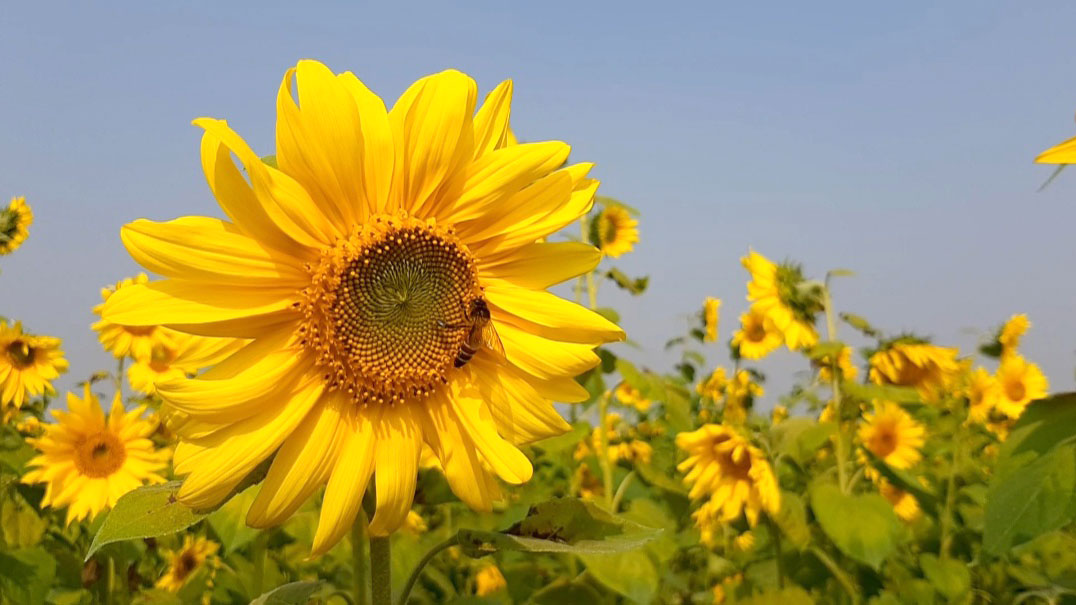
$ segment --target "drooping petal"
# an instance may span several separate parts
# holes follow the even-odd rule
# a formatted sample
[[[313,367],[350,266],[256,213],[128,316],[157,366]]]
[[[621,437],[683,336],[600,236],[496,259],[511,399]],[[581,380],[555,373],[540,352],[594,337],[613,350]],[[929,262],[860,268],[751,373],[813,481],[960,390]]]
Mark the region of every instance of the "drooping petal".
[[[476,357],[466,368],[470,375],[469,380],[476,385],[483,400],[488,402],[490,411],[500,434],[511,443],[522,444],[562,434],[571,428],[566,421],[558,414],[551,401],[541,396],[522,376],[523,372],[493,361]]]
[[[499,435],[488,403],[483,400],[480,390],[473,385],[455,381],[446,395],[462,426],[468,435],[473,440],[478,451],[494,472],[503,480],[512,484],[520,484],[530,479],[533,470],[530,462],[520,450]]]
[[[372,421],[364,410],[344,417],[344,434],[341,448],[327,485],[321,507],[319,521],[312,547],[312,556],[317,556],[328,550],[346,534],[353,524],[374,467],[375,438]]]
[[[425,413],[421,418],[424,422],[423,435],[444,469],[445,477],[453,491],[462,501],[475,510],[486,512],[491,511],[493,502],[498,492],[490,489],[489,473],[482,465],[474,442],[462,428],[459,420],[445,394],[439,391],[432,396],[422,407]]]
[[[578,375],[596,366],[600,361],[599,357],[593,352],[592,345],[560,342],[538,336],[509,324],[505,323],[497,326],[497,332],[502,342],[508,360],[521,369],[539,378],[551,378]]]
[[[344,72],[337,77],[352,97],[359,111],[362,134],[363,151],[362,180],[366,207],[369,214],[385,212],[390,200],[395,160],[395,152],[392,129],[384,101],[371,91],[351,72]]]
[[[626,336],[620,328],[597,313],[545,291],[537,291],[518,287],[492,284],[485,287],[486,300],[490,303],[493,318],[499,324],[504,321],[526,329],[533,333],[565,341],[598,345],[610,341],[621,340]]]
[[[370,536],[386,536],[402,524],[411,508],[416,484],[419,456],[421,452],[422,436],[421,427],[409,405],[394,406],[384,410],[374,425],[375,455],[376,510],[369,526]]]

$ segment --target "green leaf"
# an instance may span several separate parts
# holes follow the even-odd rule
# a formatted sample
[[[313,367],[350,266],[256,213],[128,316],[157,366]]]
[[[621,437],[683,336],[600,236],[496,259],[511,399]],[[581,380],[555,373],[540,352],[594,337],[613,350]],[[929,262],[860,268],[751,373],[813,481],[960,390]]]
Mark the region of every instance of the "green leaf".
[[[534,442],[531,446],[539,449],[548,454],[552,454],[561,452],[575,448],[577,444],[589,435],[591,431],[591,426],[586,422],[581,421],[573,424],[571,430],[564,434]]]
[[[176,496],[182,484],[179,480],[163,484],[144,486],[130,492],[121,497],[109,513],[94,537],[86,556],[86,561],[99,549],[106,544],[126,540],[173,534],[200,521],[207,514],[197,512],[179,503]]]
[[[250,602],[250,605],[305,605],[313,594],[321,587],[321,582],[293,582],[278,587],[263,594]]]
[[[811,460],[815,455],[818,449],[822,447],[836,431],[836,423],[819,423],[813,419],[804,417],[796,417],[787,419],[771,429],[774,438],[775,450],[779,453],[784,454],[801,464]]]
[[[1036,457],[1042,455],[1054,447],[1076,440],[1076,393],[1066,393],[1033,402],[1026,408],[1000,449],[997,465],[998,474],[1004,474],[1031,462]]]
[[[852,381],[842,381],[841,390],[846,395],[864,401],[871,401],[878,399],[892,401],[898,403],[921,403],[921,398],[919,394],[914,388],[886,385],[863,384]]]
[[[617,553],[639,548],[660,534],[660,529],[646,527],[612,514],[590,502],[572,498],[559,498],[532,506],[525,518],[504,532],[464,529],[458,532],[458,541],[464,553],[473,557],[481,557],[500,551],[588,553],[593,554]]]
[[[0,528],[4,541],[8,547],[24,547],[36,545],[40,542],[48,526],[48,521],[44,519],[29,505],[19,496],[13,493],[11,497],[0,500]]]
[[[611,554],[586,554],[581,556],[589,574],[607,588],[636,603],[652,603],[657,593],[659,578],[657,568],[644,550]]]
[[[207,521],[219,539],[224,549],[224,554],[231,553],[249,543],[257,536],[259,530],[249,527],[246,523],[246,515],[258,492],[259,487],[250,487],[230,500],[209,516]]]
[[[971,587],[971,577],[966,562],[950,559],[940,559],[931,553],[923,553],[919,559],[920,567],[928,580],[940,594],[948,599],[952,600],[967,594]]]
[[[620,315],[615,309],[607,307],[600,307],[594,310],[600,315],[611,322],[615,324],[619,324],[620,320]]]
[[[589,604],[600,603],[601,597],[594,588],[582,583],[569,583],[563,580],[559,580],[534,593],[528,602],[537,605],[562,605],[568,603]]]
[[[172,592],[166,590],[153,588],[139,593],[132,601],[132,605],[182,605],[183,603],[179,596]]]
[[[810,529],[807,522],[806,507],[801,497],[793,492],[782,490],[781,495],[781,506],[779,512],[773,520],[790,545],[801,551],[809,546],[811,538]]]
[[[1076,445],[1069,444],[1055,448],[1026,465],[994,477],[990,484],[984,516],[983,548],[987,553],[999,555],[1015,544],[1020,544],[1068,523],[1076,512]]]
[[[901,531],[901,525],[890,504],[880,494],[845,495],[835,484],[819,483],[810,489],[811,508],[825,533],[841,551],[850,557],[877,570],[884,559],[896,549]]]
[[[776,590],[769,590],[760,594],[741,601],[736,601],[742,605],[813,605],[814,601],[809,594],[803,589],[797,586]]]
[[[613,281],[617,286],[633,295],[638,295],[642,294],[646,291],[649,280],[649,276],[644,276],[636,278],[632,278],[615,268],[611,268],[605,273],[605,277]]]
[[[932,516],[936,516],[939,503],[936,495],[926,490],[911,474],[904,470],[896,469],[888,465],[884,461],[873,454],[870,450],[864,449],[863,452],[874,469],[896,487],[913,495],[922,509]]]
[[[0,551],[0,593],[11,602],[23,605],[34,605],[43,604],[56,575],[57,565],[52,556],[42,546],[8,551]]]

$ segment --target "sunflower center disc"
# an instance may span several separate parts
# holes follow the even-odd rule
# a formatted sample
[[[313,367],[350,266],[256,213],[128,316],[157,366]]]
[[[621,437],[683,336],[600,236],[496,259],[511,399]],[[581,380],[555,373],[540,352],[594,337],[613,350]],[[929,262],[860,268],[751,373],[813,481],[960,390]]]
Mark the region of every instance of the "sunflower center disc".
[[[17,340],[8,345],[7,352],[9,357],[16,368],[23,369],[32,365],[35,356],[34,349],[25,342],[21,340]]]
[[[473,257],[449,230],[408,217],[377,216],[346,240],[323,252],[320,263],[312,269],[312,283],[303,293],[304,322],[299,330],[305,347],[312,351],[330,389],[345,390],[360,403],[388,403],[429,395],[445,378],[467,336],[469,325],[467,312],[472,301],[481,296]]]
[[[108,477],[121,467],[126,457],[125,447],[115,435],[109,432],[102,432],[88,436],[76,447],[75,458],[75,465],[82,474],[92,477]]]

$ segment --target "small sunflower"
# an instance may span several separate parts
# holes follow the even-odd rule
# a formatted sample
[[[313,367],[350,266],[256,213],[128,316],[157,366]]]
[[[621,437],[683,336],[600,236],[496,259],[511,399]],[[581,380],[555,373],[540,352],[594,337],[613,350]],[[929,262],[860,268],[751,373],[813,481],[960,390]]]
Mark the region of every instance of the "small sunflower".
[[[483,597],[493,594],[506,588],[507,584],[503,575],[497,566],[491,564],[487,564],[480,569],[476,575],[476,596]]]
[[[190,534],[186,534],[182,545],[178,550],[165,552],[165,556],[168,561],[168,569],[157,582],[155,587],[172,592],[178,592],[187,581],[191,577],[220,549],[217,543],[202,537],[195,537]]]
[[[805,291],[803,286],[806,281],[799,266],[787,263],[779,265],[752,250],[740,261],[751,275],[751,281],[747,284],[748,300],[753,302],[752,307],[772,319],[789,349],[796,350],[810,347],[818,342],[818,335],[814,327],[815,315],[822,309],[819,297],[811,291]]]
[[[870,358],[870,379],[876,384],[915,387],[924,401],[936,401],[943,390],[961,370],[961,365],[956,357],[959,351],[955,348],[939,347],[915,338],[901,338],[874,353]]]
[[[176,345],[175,341],[181,333],[161,326],[124,326],[101,319],[90,326],[98,333],[98,338],[105,350],[111,353],[117,358],[130,357],[137,359],[149,359],[153,354],[154,348],[159,346],[172,347]],[[124,279],[112,286],[101,289],[102,303],[95,306],[93,310],[96,315],[100,316],[107,301],[112,294],[120,289],[134,285],[146,285],[149,281],[148,276],[144,272],[134,277]]]
[[[230,338],[206,337],[177,333],[170,335],[168,344],[161,342],[153,345],[149,356],[144,358],[136,358],[136,362],[128,368],[128,381],[133,389],[147,395],[156,395],[156,384],[171,380],[187,378],[196,374],[202,369],[215,365],[245,346],[246,340]]]
[[[408,513],[408,515],[402,527],[404,531],[413,535],[419,535],[428,531],[428,525],[424,518],[420,514],[413,510]]]
[[[769,315],[764,313],[756,307],[752,307],[749,311],[740,315],[741,329],[733,334],[732,345],[737,348],[740,356],[746,359],[756,360],[761,359],[782,345],[784,338]]]
[[[1012,419],[1018,418],[1030,402],[1047,396],[1049,387],[1048,380],[1036,364],[1026,361],[1023,357],[1016,354],[1011,354],[1002,359],[996,374],[999,394],[996,405],[996,409],[1006,416]]]
[[[614,394],[618,402],[624,405],[633,407],[641,413],[645,413],[652,406],[652,401],[643,396],[641,392],[626,381],[622,381],[614,390]]]
[[[597,216],[595,226],[599,247],[605,255],[615,258],[630,252],[639,240],[638,223],[625,208],[614,205],[607,205]]]
[[[390,108],[350,72],[336,74],[317,61],[304,60],[284,74],[277,97],[276,162],[267,164],[224,120],[202,118],[202,163],[208,183],[228,219],[189,216],[168,222],[138,220],[123,227],[121,239],[136,261],[166,279],[119,289],[106,301],[102,319],[126,326],[166,326],[198,335],[253,339],[244,349],[201,376],[156,383],[157,391],[177,422],[176,473],[187,476],[177,498],[192,508],[218,505],[247,474],[272,455],[272,464],[246,519],[251,526],[280,525],[322,486],[326,486],[311,551],[321,555],[349,531],[370,482],[377,496],[369,534],[384,537],[402,525],[411,509],[422,446],[437,454],[454,494],[474,509],[488,511],[500,493],[497,478],[514,485],[528,481],[534,470],[519,445],[565,432],[569,428],[552,403],[584,400],[588,394],[573,378],[600,362],[592,348],[624,337],[623,331],[600,315],[548,292],[547,288],[592,270],[601,261],[601,251],[580,242],[541,243],[591,210],[599,182],[587,177],[591,164],[565,165],[571,148],[561,141],[514,144],[508,132],[512,82],[498,85],[477,110],[477,86],[472,78],[452,69],[418,80]]]
[[[51,382],[68,369],[68,362],[60,348],[61,340],[53,337],[32,335],[23,332],[21,323],[16,322],[13,326],[4,322],[0,324],[0,411],[11,404],[16,410],[30,397],[46,394],[55,395]]]
[[[716,402],[722,401],[724,394],[728,382],[726,370],[722,367],[718,367],[703,381],[699,382],[696,386],[696,390],[698,394],[704,397],[708,397]]]
[[[33,221],[33,214],[30,207],[25,201],[25,197],[13,197],[7,208],[0,209],[0,255],[6,255],[16,251],[28,236],[28,230]]]
[[[772,411],[771,418],[771,422],[774,427],[790,417],[789,416],[789,411],[787,407],[783,405],[776,405]]]
[[[144,406],[125,413],[119,393],[114,398],[110,414],[106,417],[97,398],[86,385],[83,398],[69,393],[67,397],[68,412],[53,410],[57,423],[45,425],[45,434],[39,438],[27,440],[41,453],[28,463],[32,468],[22,479],[23,484],[47,483],[41,506],[67,507],[66,523],[94,516],[102,510],[112,507],[121,496],[145,483],[159,483],[165,480],[157,473],[164,468],[170,454],[169,450],[157,450],[149,437],[157,427],[141,418]]]
[[[725,425],[707,424],[695,431],[677,434],[676,445],[689,455],[676,469],[687,474],[683,482],[691,486],[689,494],[693,500],[707,496],[720,513],[720,521],[730,522],[745,514],[750,525],[754,528],[762,511],[774,516],[780,510],[780,491],[771,466],[760,449],[752,445],[733,428]]]
[[[854,380],[858,374],[858,369],[852,362],[852,348],[845,345],[837,355],[837,368],[841,378],[844,380]],[[819,359],[816,364],[819,371],[819,379],[827,383],[832,381],[832,363],[828,355]]]
[[[863,447],[892,467],[898,469],[907,469],[916,464],[921,458],[920,448],[925,444],[925,428],[894,402],[879,402],[872,413],[865,413],[858,434]]]
[[[1025,314],[1018,314],[1012,316],[1002,327],[999,332],[998,341],[1001,346],[1001,355],[1004,356],[1015,353],[1018,349],[1021,338],[1031,326],[1029,319]]]
[[[921,512],[918,502],[914,496],[909,492],[892,485],[889,481],[883,478],[879,478],[878,488],[881,495],[889,501],[898,517],[905,521],[911,522],[918,518]]]
[[[719,298],[707,297],[704,302],[703,315],[705,337],[704,342],[715,342],[718,338],[719,310],[722,302]]]
[[[991,413],[995,410],[1000,398],[1000,391],[997,379],[983,368],[979,366],[969,376],[967,385],[965,389],[965,395],[969,401],[968,422],[975,423],[985,423],[989,420]]]

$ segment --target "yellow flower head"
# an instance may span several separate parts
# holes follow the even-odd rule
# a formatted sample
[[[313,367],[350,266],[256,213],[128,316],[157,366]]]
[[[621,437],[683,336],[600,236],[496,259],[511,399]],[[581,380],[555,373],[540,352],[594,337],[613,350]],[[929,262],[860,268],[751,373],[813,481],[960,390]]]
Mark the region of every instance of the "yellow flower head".
[[[854,380],[858,373],[858,368],[852,363],[852,348],[845,345],[837,355],[837,368],[841,378],[845,380]],[[819,370],[819,379],[827,383],[832,381],[832,363],[827,354],[817,361],[817,366]]]
[[[876,384],[902,386],[916,388],[924,401],[936,401],[942,391],[961,370],[961,365],[957,358],[958,350],[909,339],[900,340],[873,354],[870,359],[870,379]]]
[[[721,522],[730,522],[745,514],[750,525],[755,527],[760,512],[764,511],[772,515],[778,513],[780,506],[780,492],[772,468],[761,450],[752,445],[731,427],[723,425],[707,424],[695,431],[677,434],[676,445],[689,455],[677,468],[686,474],[684,482],[691,486],[689,494],[692,499],[708,497],[720,513]]]
[[[51,382],[68,369],[68,362],[63,355],[60,339],[46,336],[38,336],[24,333],[20,323],[10,324],[0,322],[0,411],[10,405],[17,409],[30,397],[46,394],[56,394]]]
[[[476,594],[481,597],[493,594],[507,587],[505,578],[497,566],[493,565],[486,565],[480,569],[476,575]]]
[[[712,297],[707,297],[704,302],[703,314],[704,330],[705,334],[704,339],[705,342],[714,342],[718,339],[719,311],[722,300]]]
[[[995,410],[999,401],[1000,391],[998,382],[994,376],[989,373],[981,366],[970,373],[965,391],[966,396],[969,402],[968,423],[984,423],[989,420],[991,412]]]
[[[44,426],[37,417],[32,415],[15,424],[15,427],[17,431],[25,435],[36,436],[43,432]]]
[[[753,302],[752,308],[771,319],[790,350],[796,350],[810,347],[818,343],[818,336],[814,326],[815,314],[821,310],[821,303],[816,294],[802,291],[801,287],[805,280],[800,267],[792,264],[776,264],[752,250],[740,262],[749,272],[752,279],[747,285],[748,293],[747,299]]]
[[[787,407],[783,405],[776,405],[772,411],[771,420],[772,424],[776,426],[785,420],[789,417],[789,411]]]
[[[921,512],[918,502],[912,494],[893,485],[883,478],[880,477],[878,485],[879,491],[883,497],[891,503],[897,516],[905,521],[911,522],[918,518]]]
[[[165,552],[165,556],[168,561],[168,567],[165,573],[156,583],[157,588],[173,592],[178,592],[190,577],[194,575],[219,548],[218,544],[202,537],[195,537],[190,534],[186,534],[182,545],[178,550]]]
[[[696,385],[696,390],[699,395],[713,399],[715,402],[722,400],[728,380],[726,372],[723,367],[717,367],[706,380],[701,382]]]
[[[201,369],[215,365],[227,358],[244,346],[248,342],[242,339],[196,336],[176,332],[170,336],[170,344],[158,343],[153,346],[149,356],[145,358],[138,358],[128,369],[128,381],[133,389],[147,395],[156,394],[156,384],[178,379],[181,380],[198,373]]]
[[[607,205],[599,214],[596,219],[596,230],[599,246],[605,255],[615,258],[630,252],[639,240],[638,229],[638,221],[632,218],[630,214],[625,208],[615,205]]]
[[[618,402],[626,406],[630,406],[636,408],[639,412],[644,413],[649,409],[652,404],[651,400],[644,397],[640,391],[625,381],[620,383],[613,392]]]
[[[920,449],[925,441],[925,429],[897,404],[890,402],[879,402],[872,413],[865,413],[858,434],[862,446],[893,468],[908,469],[921,459]]]
[[[752,307],[749,311],[740,316],[741,328],[733,334],[732,345],[737,348],[740,356],[746,359],[756,360],[761,359],[782,345],[784,338],[771,317],[756,307]]]
[[[246,520],[261,528],[282,523],[314,492],[326,485],[312,551],[322,554],[350,530],[369,481],[376,486],[376,511],[368,526],[372,536],[385,536],[403,524],[411,507],[423,443],[435,453],[455,494],[474,509],[488,511],[500,493],[495,477],[514,485],[530,480],[533,467],[518,446],[568,430],[552,401],[584,401],[588,395],[572,378],[599,363],[594,346],[624,338],[623,331],[600,315],[546,291],[548,287],[594,269],[602,252],[579,242],[539,243],[591,210],[598,182],[587,178],[590,164],[565,165],[570,146],[556,141],[511,145],[508,132],[512,82],[499,84],[476,111],[477,89],[473,79],[453,69],[424,78],[408,89],[390,109],[352,73],[335,74],[317,61],[304,60],[284,75],[277,99],[275,163],[266,163],[222,120],[202,118],[202,162],[208,183],[228,219],[189,217],[161,223],[141,219],[123,227],[121,239],[137,262],[167,279],[118,289],[104,305],[103,320],[126,326],[180,326],[189,333],[254,340],[240,351],[200,377],[156,383],[165,406],[189,420],[179,427],[174,470],[186,478],[177,498],[186,505],[206,509],[220,503],[247,474],[275,453],[268,474]]]
[[[23,484],[46,483],[42,505],[57,508],[67,506],[66,523],[94,516],[102,510],[112,507],[121,496],[145,483],[159,483],[165,481],[158,473],[165,465],[170,454],[169,450],[157,450],[149,437],[157,427],[141,418],[145,406],[126,412],[119,394],[114,398],[110,414],[106,417],[97,398],[87,384],[82,399],[69,392],[67,399],[68,412],[53,410],[58,423],[45,425],[45,435],[28,441],[41,453],[28,463],[32,468],[22,479]]]
[[[408,513],[408,515],[403,525],[404,531],[414,535],[418,535],[428,531],[428,525],[421,515],[413,510]]]
[[[1030,402],[1047,396],[1049,387],[1048,380],[1036,364],[1030,363],[1018,354],[1012,354],[1003,358],[997,371],[996,377],[999,393],[996,405],[997,410],[1009,418],[1014,419],[1018,418]]]
[[[93,324],[92,328],[98,333],[98,337],[105,350],[120,358],[129,356],[136,359],[149,359],[152,355],[155,346],[173,347],[180,333],[162,326],[126,326],[113,323],[102,319]],[[116,290],[133,285],[146,285],[149,281],[148,276],[144,272],[132,278],[126,278],[112,286],[101,289],[102,302],[93,308],[94,313],[100,316],[107,300]]]
[[[1001,346],[1001,354],[1004,356],[1015,353],[1018,349],[1021,337],[1027,332],[1031,325],[1029,320],[1025,314],[1018,314],[1012,316],[1002,327],[999,333],[998,341]]]
[[[0,208],[0,255],[6,255],[16,251],[28,236],[28,230],[33,220],[33,214],[24,197],[13,197],[7,208]]]

